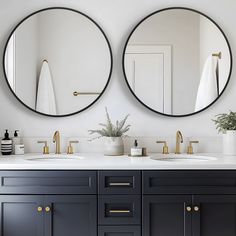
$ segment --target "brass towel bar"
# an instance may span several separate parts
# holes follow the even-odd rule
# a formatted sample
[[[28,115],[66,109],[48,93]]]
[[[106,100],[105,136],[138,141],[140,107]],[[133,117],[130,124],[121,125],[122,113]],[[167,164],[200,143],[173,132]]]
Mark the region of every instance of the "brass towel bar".
[[[98,92],[80,92],[77,91],[73,92],[74,97],[75,96],[84,95],[100,95],[100,93]]]

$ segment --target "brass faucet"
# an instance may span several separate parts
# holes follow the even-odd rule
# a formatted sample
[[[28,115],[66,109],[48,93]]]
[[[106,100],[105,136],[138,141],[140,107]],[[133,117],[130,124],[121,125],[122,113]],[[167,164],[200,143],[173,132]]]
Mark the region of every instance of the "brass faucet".
[[[57,130],[54,134],[53,138],[53,142],[56,143],[56,150],[55,154],[61,154],[60,147],[60,132],[58,131]]]
[[[156,141],[156,143],[163,143],[164,145],[162,150],[162,154],[169,154],[168,145],[167,147],[167,142],[165,141]]]
[[[175,154],[181,154],[180,149],[180,143],[183,143],[183,138],[182,133],[178,130],[176,133],[176,149]]]

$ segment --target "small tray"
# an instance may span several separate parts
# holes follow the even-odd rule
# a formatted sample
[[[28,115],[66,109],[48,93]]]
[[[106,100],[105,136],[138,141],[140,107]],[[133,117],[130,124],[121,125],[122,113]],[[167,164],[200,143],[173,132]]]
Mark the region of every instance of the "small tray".
[[[138,155],[134,155],[128,154],[128,157],[148,157],[150,155],[141,155],[143,156]]]

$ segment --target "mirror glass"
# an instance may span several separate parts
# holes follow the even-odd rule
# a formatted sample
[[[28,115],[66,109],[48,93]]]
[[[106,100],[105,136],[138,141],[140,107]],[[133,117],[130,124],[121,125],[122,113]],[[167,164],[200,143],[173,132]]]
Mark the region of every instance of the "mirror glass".
[[[19,100],[25,105],[32,110],[45,115],[54,116],[63,116],[75,114],[89,107],[101,96],[105,89],[111,76],[112,62],[112,55],[109,43],[102,29],[90,18],[84,14],[71,9],[63,8],[49,8],[37,12],[25,18],[15,29],[10,36],[5,49],[4,58],[4,68],[7,81],[12,91]]]
[[[232,64],[232,57],[229,44],[222,30],[209,18],[201,13],[190,9],[182,8],[169,8],[153,13],[140,22],[131,33],[128,39],[124,50],[123,61],[124,72],[128,86],[132,92],[141,103],[152,110],[156,112],[171,116],[187,116],[203,110],[213,103],[221,95],[225,88],[230,77]]]

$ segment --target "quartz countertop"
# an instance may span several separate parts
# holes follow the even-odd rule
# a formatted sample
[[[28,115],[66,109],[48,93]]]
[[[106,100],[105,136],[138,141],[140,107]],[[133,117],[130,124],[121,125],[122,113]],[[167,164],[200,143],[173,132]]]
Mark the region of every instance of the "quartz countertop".
[[[215,154],[206,153],[202,154],[188,155],[192,158],[200,156],[209,157],[215,158],[214,160],[206,161],[191,161],[185,160],[180,162],[170,161],[153,160],[156,156],[164,158],[168,156],[155,153],[150,154],[148,157],[128,157],[127,155],[121,156],[105,156],[101,154],[95,153],[81,153],[77,154],[73,154],[73,158],[82,158],[77,160],[66,160],[66,157],[72,157],[65,154],[61,154],[60,157],[64,157],[64,160],[57,160],[58,155],[52,154],[47,155],[37,154],[14,155],[6,156],[0,156],[0,170],[128,170],[191,170],[202,170],[206,169],[229,170],[236,170],[236,156],[225,156],[222,154]],[[50,161],[44,159],[47,157],[50,157]],[[43,156],[44,161],[40,160]],[[38,160],[34,160],[35,157]],[[179,155],[174,155],[177,157]]]

